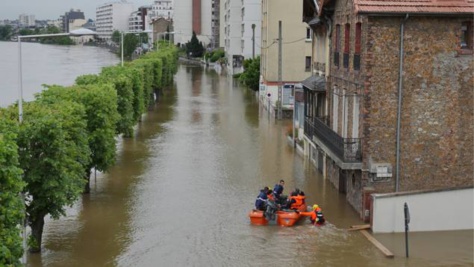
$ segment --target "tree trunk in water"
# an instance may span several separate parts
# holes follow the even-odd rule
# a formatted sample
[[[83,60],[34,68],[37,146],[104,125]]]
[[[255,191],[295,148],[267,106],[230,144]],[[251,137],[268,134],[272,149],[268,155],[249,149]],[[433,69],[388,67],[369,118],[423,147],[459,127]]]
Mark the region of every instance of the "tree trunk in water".
[[[31,234],[34,240],[34,244],[30,246],[29,251],[32,253],[36,253],[41,252],[41,247],[43,230],[44,226],[44,215],[40,214],[42,215],[37,216],[35,219],[30,222],[31,230],[32,228]]]
[[[89,194],[90,192],[90,180],[91,172],[91,168],[88,168],[88,170],[86,170],[85,178],[86,182],[84,189],[84,194]]]

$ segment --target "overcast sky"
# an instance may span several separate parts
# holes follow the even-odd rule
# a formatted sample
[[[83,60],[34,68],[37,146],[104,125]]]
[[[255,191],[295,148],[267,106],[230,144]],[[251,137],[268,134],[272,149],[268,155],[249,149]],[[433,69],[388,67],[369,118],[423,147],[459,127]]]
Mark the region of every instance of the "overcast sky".
[[[63,15],[72,8],[79,9],[84,12],[86,19],[91,18],[95,20],[95,11],[97,6],[106,3],[116,1],[98,0],[0,0],[0,20],[7,19],[13,20],[18,19],[20,14],[34,15],[36,19],[42,20],[47,19],[58,19],[60,15]],[[151,5],[154,0],[128,0],[128,2],[133,2],[136,8],[143,5]]]

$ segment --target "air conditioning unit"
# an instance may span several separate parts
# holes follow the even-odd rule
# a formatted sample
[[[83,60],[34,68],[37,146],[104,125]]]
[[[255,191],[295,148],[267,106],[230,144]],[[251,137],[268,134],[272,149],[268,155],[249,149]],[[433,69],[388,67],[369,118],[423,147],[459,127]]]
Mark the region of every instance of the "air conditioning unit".
[[[369,167],[369,172],[375,174],[377,178],[385,178],[392,177],[392,165],[389,163],[371,163]]]

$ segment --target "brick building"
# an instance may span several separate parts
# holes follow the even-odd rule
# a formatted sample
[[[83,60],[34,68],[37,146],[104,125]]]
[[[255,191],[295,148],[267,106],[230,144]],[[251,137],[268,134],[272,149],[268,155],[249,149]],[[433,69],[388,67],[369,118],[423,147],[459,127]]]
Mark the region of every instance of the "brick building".
[[[370,207],[366,197],[371,193],[454,188],[473,186],[474,162],[473,43],[473,26],[474,2],[467,0],[439,1],[435,0],[420,1],[414,0],[394,1],[370,0],[324,0],[314,1],[304,0],[303,19],[315,31],[315,39],[324,38],[322,47],[316,45],[313,66],[313,73],[322,73],[326,81],[326,91],[305,88],[305,134],[308,148],[314,147],[315,153],[309,153],[328,179],[343,193],[354,208],[365,218]]]

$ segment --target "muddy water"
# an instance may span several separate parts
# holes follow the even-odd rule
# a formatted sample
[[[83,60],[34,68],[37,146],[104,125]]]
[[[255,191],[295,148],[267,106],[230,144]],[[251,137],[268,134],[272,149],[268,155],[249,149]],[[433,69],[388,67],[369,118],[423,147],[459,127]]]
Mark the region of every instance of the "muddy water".
[[[42,255],[28,256],[29,266],[472,266],[473,231],[412,234],[410,259],[405,259],[404,235],[397,234],[375,235],[396,255],[394,259],[387,259],[359,233],[345,230],[352,225],[362,223],[342,195],[307,162],[293,153],[284,136],[289,121],[275,122],[264,109],[259,108],[254,96],[228,78],[198,67],[180,66],[174,88],[165,92],[156,107],[147,114],[137,129],[136,138],[119,141],[117,164],[107,174],[98,174],[92,185],[92,192],[68,211],[68,216],[56,221],[47,221]],[[286,179],[285,193],[296,187],[306,191],[308,204],[318,203],[322,207],[329,222],[325,227],[314,227],[304,221],[292,228],[284,228],[274,225],[259,227],[250,225],[247,214],[253,206],[258,190],[264,186],[272,186],[280,179]]]

